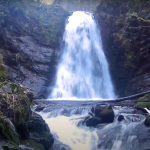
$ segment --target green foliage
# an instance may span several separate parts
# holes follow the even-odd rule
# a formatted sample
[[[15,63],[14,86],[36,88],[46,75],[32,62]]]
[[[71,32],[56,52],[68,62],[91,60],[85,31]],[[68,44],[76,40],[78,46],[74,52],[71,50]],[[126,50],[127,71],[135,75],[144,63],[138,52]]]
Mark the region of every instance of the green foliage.
[[[10,142],[12,143],[10,144],[17,145],[19,144],[19,137],[17,133],[18,132],[13,131],[10,127],[5,121],[5,117],[4,116],[0,116],[0,133],[2,137]]]
[[[138,102],[136,105],[137,108],[148,108],[149,110],[150,106],[150,102]]]
[[[138,17],[138,14],[135,12],[134,12],[129,15],[132,17]]]
[[[6,93],[0,94],[0,105],[2,102],[4,106],[8,108],[4,108],[8,111],[7,114],[8,117],[12,117],[12,120],[16,127],[17,126],[18,126],[22,124],[23,125],[27,124],[29,118],[30,112],[30,104],[29,99],[25,93],[24,94],[25,89],[19,84],[14,83],[10,83],[5,81],[4,83],[1,83],[1,86],[5,85],[9,86],[12,90],[12,93],[14,94],[8,94]]]
[[[3,60],[3,58],[1,54],[0,55],[0,82],[5,81],[7,78],[7,72],[4,65]]]
[[[148,94],[138,99],[137,102],[136,107],[145,108],[150,108],[150,94]]]
[[[148,94],[138,99],[137,102],[150,102],[150,94]]]

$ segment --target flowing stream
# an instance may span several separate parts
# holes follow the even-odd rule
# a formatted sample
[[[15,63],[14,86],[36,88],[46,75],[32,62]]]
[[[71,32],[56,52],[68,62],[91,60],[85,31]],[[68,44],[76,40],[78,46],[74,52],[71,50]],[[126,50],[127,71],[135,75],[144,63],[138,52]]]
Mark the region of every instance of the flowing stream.
[[[87,127],[84,125],[82,123],[93,105],[94,106],[99,102],[95,101],[45,101],[45,100],[40,103],[45,104],[46,108],[40,113],[43,117],[49,126],[51,131],[55,138],[55,142],[51,150],[150,150],[150,143],[149,141],[150,137],[150,133],[149,128],[146,127],[143,122],[144,122],[145,116],[141,114],[132,108],[124,107],[113,107],[115,114],[115,119],[113,123],[107,124],[101,124],[96,127],[98,128]],[[123,115],[125,119],[119,123],[118,119],[118,115]]]
[[[57,69],[56,83],[49,97],[51,99],[56,99],[49,101],[42,101],[41,103],[45,105],[45,109],[40,113],[45,120],[49,126],[51,131],[55,138],[55,142],[51,150],[143,150],[147,148],[144,146],[150,146],[148,141],[144,140],[148,137],[148,128],[145,127],[143,123],[145,116],[138,113],[132,108],[117,108],[113,107],[115,114],[115,119],[113,123],[109,124],[102,124],[95,128],[89,128],[82,124],[82,123],[93,105],[96,105],[97,101],[79,101],[82,99],[109,99],[117,97],[114,92],[113,86],[109,72],[109,67],[106,58],[104,54],[101,40],[100,33],[95,20],[92,13],[84,12],[74,12],[68,19],[66,26],[63,40],[64,44],[62,51],[62,56]],[[125,119],[121,122],[118,121],[118,117],[121,113]],[[62,99],[66,100],[68,99],[71,101],[63,101]]]

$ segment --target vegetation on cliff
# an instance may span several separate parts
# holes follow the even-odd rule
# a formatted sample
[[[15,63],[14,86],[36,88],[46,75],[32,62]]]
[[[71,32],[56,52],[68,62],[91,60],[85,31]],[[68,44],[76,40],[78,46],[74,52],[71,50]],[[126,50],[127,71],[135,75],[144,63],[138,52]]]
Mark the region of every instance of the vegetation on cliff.
[[[8,1],[2,0],[0,4],[0,140],[0,149],[9,150],[9,149],[18,150],[30,149],[31,148],[34,150],[46,150],[50,148],[54,142],[54,139],[47,125],[43,119],[39,115],[32,112],[30,106],[32,103],[34,96],[28,89],[32,83],[30,78],[34,76],[34,81],[38,76],[38,72],[42,73],[39,75],[42,79],[41,74],[44,76],[41,82],[39,79],[40,84],[41,83],[46,80],[45,77],[47,74],[47,70],[46,65],[50,66],[49,65],[49,60],[52,59],[52,52],[58,48],[60,44],[60,40],[62,37],[66,18],[70,14],[64,10],[59,6],[47,5],[38,1],[36,2],[32,0],[25,1],[23,0],[16,0]],[[26,80],[28,88],[20,83],[24,83],[22,79]],[[19,75],[21,76],[21,80],[19,79]],[[34,54],[36,56],[31,56]],[[14,70],[15,70],[16,68],[16,74]],[[29,78],[29,81],[26,79]],[[40,61],[44,61],[41,63]]]
[[[59,6],[47,5],[38,1],[30,0],[25,1],[23,0],[14,0],[8,1],[2,0],[0,4],[0,52],[3,58],[4,62],[6,66],[7,74],[9,80],[20,83],[30,89],[36,98],[45,98],[47,93],[49,92],[47,88],[52,81],[47,80],[50,78],[53,78],[53,74],[55,73],[55,63],[57,63],[55,57],[60,46],[62,40],[63,32],[64,31],[66,18],[71,14]],[[3,70],[0,74],[4,79],[6,73]]]
[[[135,94],[139,92],[143,92],[149,90],[149,86],[148,81],[150,77],[149,75],[150,63],[150,50],[149,39],[150,31],[149,33],[150,25],[150,0],[126,0],[128,1],[121,0],[117,1],[113,0],[101,0],[100,4],[97,9],[96,14],[100,25],[105,33],[104,40],[106,41],[107,47],[112,55],[115,55],[116,65],[118,73],[112,73],[116,75],[114,76],[119,76],[120,79],[115,78],[114,80],[119,80],[120,83],[124,84],[125,88],[124,91],[128,92],[125,94]],[[115,63],[112,60],[111,63]]]

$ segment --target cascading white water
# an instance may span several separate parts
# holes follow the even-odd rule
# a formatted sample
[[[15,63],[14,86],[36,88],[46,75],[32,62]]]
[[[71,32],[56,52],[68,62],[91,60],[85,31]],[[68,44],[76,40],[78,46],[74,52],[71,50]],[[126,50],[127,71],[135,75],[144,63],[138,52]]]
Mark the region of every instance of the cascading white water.
[[[87,103],[91,101],[54,101],[50,101],[48,105],[47,103],[44,111],[40,113],[43,117],[49,126],[51,131],[54,136],[55,140],[54,147],[53,145],[52,150],[142,150],[146,150],[145,147],[150,147],[149,139],[147,135],[150,128],[144,127],[143,121],[145,120],[145,116],[137,113],[136,114],[134,109],[126,107],[123,108],[117,107],[114,108],[115,116],[114,122],[109,124],[101,124],[95,128],[91,128],[87,127],[83,124],[82,124],[88,114],[91,109],[92,103]],[[120,123],[118,120],[119,115],[124,115],[124,119]]]
[[[115,96],[109,72],[108,64],[103,51],[102,44],[99,31],[95,21],[92,14],[83,12],[75,12],[69,17],[64,36],[64,41],[65,45],[63,49],[63,55],[59,64],[58,69],[56,80],[56,84],[51,94],[50,98],[62,98],[65,100],[67,98],[71,100],[74,96],[76,99],[75,101],[59,101],[55,100],[46,102],[46,108],[40,114],[44,118],[46,122],[49,126],[51,131],[54,136],[55,140],[52,150],[139,150],[143,149],[143,138],[145,141],[145,136],[149,129],[142,127],[145,116],[143,115],[135,114],[134,109],[126,108],[115,110],[115,119],[113,123],[109,124],[101,124],[96,128],[90,128],[85,126],[84,122],[93,104],[98,101],[80,101],[81,99],[100,98],[107,99],[116,97]],[[118,115],[124,115],[124,120],[121,122],[118,121]],[[140,136],[143,134],[143,137],[139,138],[139,128],[141,131]],[[150,142],[148,141],[146,144]]]
[[[103,50],[100,34],[99,30],[92,14],[85,12],[78,12],[73,13],[69,18],[66,27],[63,40],[65,44],[63,51],[63,55],[59,64],[57,74],[56,80],[56,84],[49,98],[74,98],[72,97],[79,98],[100,98],[107,99],[115,97],[114,91],[109,72],[108,64],[105,56]]]

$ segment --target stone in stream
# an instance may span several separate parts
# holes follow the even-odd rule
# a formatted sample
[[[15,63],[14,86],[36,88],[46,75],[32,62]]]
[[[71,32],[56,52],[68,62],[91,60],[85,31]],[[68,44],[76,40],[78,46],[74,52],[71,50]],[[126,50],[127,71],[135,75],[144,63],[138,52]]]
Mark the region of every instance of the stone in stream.
[[[45,106],[40,105],[36,107],[38,108],[35,109],[35,111],[39,112],[43,110],[45,107]]]
[[[119,115],[118,120],[120,123],[123,119],[124,121],[124,116],[123,115]]]
[[[95,116],[101,118],[103,123],[112,123],[114,120],[114,116],[115,118],[114,112],[111,105],[107,106],[109,105],[97,105],[95,108]]]
[[[86,126],[90,127],[94,127],[99,124],[102,123],[102,119],[97,117],[91,117],[93,118],[89,118],[86,122]]]
[[[99,124],[104,123],[112,123],[114,120],[114,116],[115,118],[114,112],[111,105],[107,106],[109,105],[98,105],[94,108],[96,109],[91,109],[94,110],[94,115],[93,117],[86,120],[85,123],[86,121],[86,126],[93,127],[94,127]]]
[[[150,127],[150,116],[149,114],[146,118],[146,120],[144,122],[145,125],[149,127]]]

